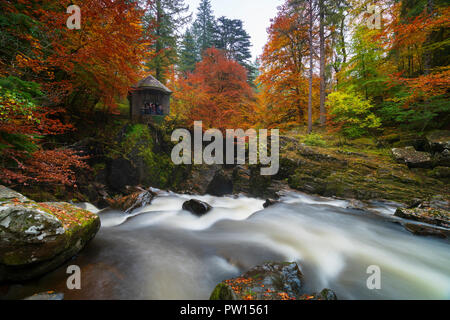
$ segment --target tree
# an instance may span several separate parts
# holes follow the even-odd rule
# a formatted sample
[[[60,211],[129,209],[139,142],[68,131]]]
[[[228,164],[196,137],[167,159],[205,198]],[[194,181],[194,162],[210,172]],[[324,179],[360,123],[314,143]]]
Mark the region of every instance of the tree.
[[[80,4],[82,12],[82,29],[70,31],[66,26],[66,8],[73,2],[68,0],[45,0],[41,1],[0,1],[1,46],[0,65],[0,176],[1,182],[22,184],[37,183],[67,184],[72,186],[75,182],[74,168],[86,168],[83,157],[68,148],[58,148],[54,137],[75,130],[67,121],[78,112],[85,111],[92,112],[99,101],[110,112],[114,111],[116,97],[126,95],[130,87],[140,76],[142,69],[142,61],[151,53],[150,46],[153,40],[143,32],[142,23],[145,2],[118,0],[86,0]]]
[[[35,83],[23,81],[14,77],[0,79],[0,182],[8,184],[21,184],[40,183],[73,185],[76,181],[74,169],[88,167],[83,160],[86,158],[69,149],[58,149],[46,150],[42,148],[40,142],[45,136],[62,134],[73,130],[72,126],[63,123],[55,117],[64,110],[52,109],[36,104],[36,97],[43,96],[38,87]]]
[[[324,0],[319,0],[319,6],[320,14],[319,12],[320,19],[319,24],[320,22],[320,29],[319,33],[320,41],[320,76],[319,74],[320,80],[320,125],[324,126],[326,122],[325,96],[326,95],[325,78],[325,31],[325,5]]]
[[[250,62],[251,54],[250,50],[251,46],[250,37],[243,27],[243,22],[238,19],[229,19],[225,17],[220,17],[217,21],[214,36],[214,46],[219,49],[223,50],[228,58],[236,61],[246,68],[251,73]]]
[[[316,0],[293,0],[289,2],[290,9],[297,13],[297,19],[303,20],[307,21],[308,34],[309,64],[309,73],[308,77],[309,81],[308,104],[308,133],[312,133],[313,115],[313,73],[315,52],[314,43],[314,36],[316,21],[316,15],[315,11],[317,5]]]
[[[292,1],[287,1],[280,9],[268,30],[269,39],[261,56],[261,74],[257,80],[261,88],[260,100],[265,106],[264,111],[267,127],[279,126],[286,127],[303,123],[308,119],[307,112],[309,91],[307,71],[313,69],[307,67],[310,55],[309,28],[305,20],[303,11],[292,7]],[[317,102],[318,78],[313,75],[313,108],[312,112],[313,118],[318,118]]]
[[[252,90],[247,81],[246,70],[237,62],[226,57],[225,53],[215,48],[211,48],[204,51],[203,60],[197,64],[195,71],[187,76],[187,79],[181,79],[178,85],[180,89],[175,95],[175,102],[178,112],[184,113],[179,116],[186,119],[188,124],[192,125],[193,121],[202,120],[205,127],[223,129],[239,127],[242,124],[243,116],[248,110],[252,96]]]
[[[165,84],[167,77],[167,73],[172,65],[176,64],[178,58],[177,51],[178,42],[180,38],[179,30],[191,20],[191,15],[187,14],[189,7],[185,5],[184,0],[154,0],[146,14],[145,21],[150,26],[151,34],[155,39],[153,46],[155,54],[146,64],[148,69],[152,71],[157,79]]]
[[[368,133],[368,130],[380,127],[381,121],[372,111],[373,107],[371,103],[363,98],[359,95],[353,92],[348,92],[336,91],[329,95],[327,104],[329,108],[330,120],[333,125],[347,137],[352,138],[357,138]]]
[[[193,33],[196,39],[199,51],[199,59],[202,53],[207,49],[211,48],[214,44],[215,17],[213,16],[213,12],[211,6],[210,0],[201,0],[198,10],[197,14],[196,19],[193,25]]]
[[[81,30],[69,30],[66,26],[66,9],[72,2],[68,0],[47,0],[43,1],[0,2],[0,8],[5,14],[2,19],[5,24],[2,33],[10,35],[1,39],[5,54],[2,58],[2,75],[20,75],[22,79],[39,83],[49,103],[64,106],[74,112],[80,109],[80,105],[90,111],[100,102],[113,112],[115,105],[114,97],[126,95],[130,86],[139,78],[142,70],[142,59],[150,54],[149,47],[153,39],[144,36],[141,21],[144,11],[135,2],[106,0],[101,2],[93,0],[87,0],[82,3],[83,21]],[[23,46],[17,46],[18,40]]]
[[[313,76],[313,61],[314,57],[313,48],[313,29],[314,25],[313,14],[313,0],[309,0],[308,16],[309,26],[309,59],[310,63],[309,76],[309,88],[308,111],[308,133],[309,135],[312,131],[312,104]]]
[[[198,54],[197,47],[192,31],[189,29],[187,29],[184,35],[183,40],[180,47],[180,54],[178,66],[179,71],[185,76],[190,72],[194,71],[196,64],[198,60]]]
[[[339,88],[351,88],[360,92],[364,95],[365,99],[378,98],[382,97],[387,87],[388,74],[392,66],[389,62],[384,59],[384,52],[383,45],[379,39],[377,41],[377,36],[381,32],[375,29],[371,30],[364,25],[360,25],[355,28],[350,48],[352,55],[347,64],[345,64],[341,72],[339,83]]]

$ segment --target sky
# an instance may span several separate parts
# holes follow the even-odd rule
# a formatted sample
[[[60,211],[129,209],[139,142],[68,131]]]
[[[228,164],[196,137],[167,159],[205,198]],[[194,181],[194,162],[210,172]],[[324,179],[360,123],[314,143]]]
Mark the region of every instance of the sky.
[[[261,54],[264,46],[266,44],[268,37],[266,30],[270,25],[270,19],[275,18],[277,11],[277,7],[281,5],[284,1],[280,0],[211,0],[212,9],[215,17],[225,16],[232,19],[241,19],[244,23],[244,27],[251,37],[251,42],[253,46],[251,49],[253,60]],[[201,0],[185,0],[185,3],[189,5],[190,11],[194,13],[193,18],[194,21],[200,1]]]

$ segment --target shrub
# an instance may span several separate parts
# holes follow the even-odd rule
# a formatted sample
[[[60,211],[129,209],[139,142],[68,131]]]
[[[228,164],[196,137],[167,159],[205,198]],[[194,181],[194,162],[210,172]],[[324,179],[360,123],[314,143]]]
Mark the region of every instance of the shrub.
[[[311,133],[305,137],[303,141],[306,145],[311,146],[315,146],[324,147],[326,146],[326,142],[323,140],[322,135],[313,133]]]
[[[373,107],[369,100],[364,99],[355,92],[348,92],[339,91],[331,93],[328,97],[327,105],[329,112],[330,123],[345,136],[351,138],[357,138],[367,134],[370,129],[374,129],[381,126],[381,120],[372,111]]]

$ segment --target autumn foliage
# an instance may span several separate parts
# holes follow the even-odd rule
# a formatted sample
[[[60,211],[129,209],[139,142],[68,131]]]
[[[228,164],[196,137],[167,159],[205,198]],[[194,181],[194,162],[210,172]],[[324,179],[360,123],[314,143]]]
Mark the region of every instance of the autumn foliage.
[[[205,51],[202,62],[198,63],[194,72],[189,74],[186,79],[182,78],[178,79],[178,93],[176,93],[176,114],[183,116],[186,123],[192,125],[193,121],[202,120],[205,127],[222,129],[231,128],[235,128],[235,126],[244,125],[246,116],[251,108],[252,90],[247,81],[246,69],[234,60],[228,59],[222,51],[214,48],[210,48]]]
[[[141,21],[144,11],[133,2],[122,0],[117,1],[111,0],[61,1],[45,0],[43,1],[20,1],[16,4],[6,2],[1,8],[12,15],[26,15],[36,32],[21,33],[15,28],[9,31],[25,42],[23,47],[11,53],[15,63],[4,64],[3,73],[32,77],[41,84],[49,99],[56,103],[74,104],[70,106],[81,108],[75,104],[80,103],[81,98],[88,99],[82,102],[93,106],[99,101],[114,111],[115,104],[114,97],[126,95],[131,84],[135,83],[142,74],[141,61],[150,55],[149,47],[153,39],[144,37]],[[72,4],[79,5],[82,15],[81,30],[71,30],[66,27],[66,21],[70,15],[65,10]]]
[[[268,127],[287,127],[302,124],[307,120],[308,95],[309,91],[307,74],[309,50],[308,37],[308,30],[300,21],[302,20],[300,15],[289,10],[288,2],[279,8],[279,12],[268,29],[269,39],[260,58],[262,63],[261,74],[257,80],[261,90],[259,97],[261,108],[259,112],[261,121]],[[313,118],[317,119],[319,115],[318,107],[319,103],[319,77],[313,76]]]
[[[147,1],[139,2],[120,0],[87,0],[83,1],[55,0],[17,0],[0,2],[2,32],[0,64],[1,90],[0,105],[0,180],[5,183],[33,184],[38,183],[74,185],[76,180],[74,168],[86,168],[83,156],[67,148],[57,148],[52,141],[54,136],[76,130],[67,120],[73,115],[92,112],[99,103],[106,111],[114,113],[116,109],[116,98],[126,96],[131,85],[135,83],[142,74],[142,61],[153,54],[149,48],[153,40],[142,28],[142,19]],[[70,30],[65,24],[70,15],[65,10],[74,3],[81,8],[81,30]]]

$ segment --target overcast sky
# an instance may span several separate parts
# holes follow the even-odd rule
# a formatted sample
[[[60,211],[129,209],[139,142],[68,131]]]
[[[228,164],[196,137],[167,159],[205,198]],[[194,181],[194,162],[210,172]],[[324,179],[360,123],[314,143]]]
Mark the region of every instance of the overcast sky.
[[[270,25],[270,20],[276,16],[278,6],[282,4],[283,0],[211,0],[212,9],[215,17],[225,16],[228,18],[243,20],[245,30],[250,34],[253,47],[251,49],[253,57],[253,60],[262,53],[262,49],[267,40],[267,34],[266,30]],[[200,0],[185,0],[185,3],[189,5],[190,11],[194,13],[193,18],[194,20]]]

